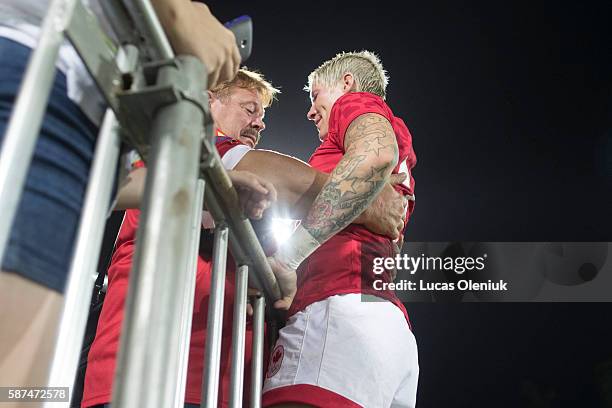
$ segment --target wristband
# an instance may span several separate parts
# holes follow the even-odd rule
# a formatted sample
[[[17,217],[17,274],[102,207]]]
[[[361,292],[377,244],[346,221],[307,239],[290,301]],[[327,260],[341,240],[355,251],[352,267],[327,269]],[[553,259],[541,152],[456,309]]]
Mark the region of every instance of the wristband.
[[[301,225],[296,228],[296,229],[288,241],[282,245],[276,253],[275,258],[288,267],[293,270],[296,270],[303,260],[313,253],[321,244]]]

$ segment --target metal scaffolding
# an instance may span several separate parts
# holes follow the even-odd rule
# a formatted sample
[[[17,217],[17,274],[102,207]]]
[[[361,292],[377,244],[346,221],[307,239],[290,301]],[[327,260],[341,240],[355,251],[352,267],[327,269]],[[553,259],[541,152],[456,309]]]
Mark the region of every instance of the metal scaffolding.
[[[93,285],[93,280],[119,156],[121,140],[138,151],[147,163],[148,172],[141,215],[136,248],[130,279],[112,402],[114,407],[179,407],[183,406],[195,283],[195,272],[203,197],[216,223],[202,398],[202,405],[211,408],[217,405],[226,258],[229,245],[237,265],[232,347],[231,407],[242,407],[247,287],[259,288],[263,295],[255,298],[251,406],[260,407],[263,378],[263,342],[265,301],[272,302],[280,298],[280,290],[250,223],[242,214],[237,195],[214,147],[203,64],[195,57],[175,55],[148,0],[102,2],[105,15],[113,28],[119,44],[109,41],[94,15],[77,0],[53,0],[43,24],[39,43],[32,55],[9,123],[0,157],[0,257],[2,259],[48,99],[60,46],[66,37],[72,42],[108,104],[98,138],[66,288],[65,301],[48,386],[71,386],[76,373]]]

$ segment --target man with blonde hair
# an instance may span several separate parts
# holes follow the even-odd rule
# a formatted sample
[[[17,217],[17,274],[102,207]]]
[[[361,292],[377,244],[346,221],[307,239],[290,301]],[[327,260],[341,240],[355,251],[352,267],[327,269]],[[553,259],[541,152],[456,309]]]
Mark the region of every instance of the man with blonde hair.
[[[405,210],[406,220],[414,208],[414,180],[410,171],[416,163],[411,136],[404,122],[393,114],[385,101],[388,78],[378,57],[370,52],[340,53],[309,74],[307,87],[312,103],[307,115],[316,125],[321,143],[309,160],[313,168],[331,174],[312,205],[306,218],[290,238],[270,259],[273,270],[287,281],[297,276],[297,294],[286,293],[285,306],[290,306],[288,324],[282,329],[269,363],[264,390],[264,406],[287,407],[415,407],[418,370],[416,341],[411,331],[406,310],[393,291],[382,289],[394,279],[392,269],[375,275],[374,259],[395,256],[393,239],[373,233],[352,221],[374,200],[392,174],[407,173],[404,183],[396,187],[409,200]]]
[[[140,212],[138,208],[144,187],[146,172],[143,162],[135,156],[127,183],[119,192],[116,209],[127,209],[116,243],[108,273],[108,286],[94,341],[90,349],[83,393],[82,406],[86,407],[110,404],[112,395],[112,386],[118,349],[129,276],[135,251],[136,237]],[[258,73],[241,68],[232,80],[221,82],[209,90],[210,109],[216,128],[216,146],[226,170],[232,170],[241,158],[257,144],[260,132],[266,127],[263,121],[264,111],[273,101],[278,91]],[[210,290],[211,259],[208,253],[198,257],[193,319],[185,397],[186,405],[199,405],[200,399],[203,369],[208,298]],[[269,202],[275,199],[275,190],[271,184],[251,173],[230,171],[230,175],[236,185],[236,175],[256,178],[255,183],[259,183],[260,195]],[[226,286],[226,311],[232,311],[234,276],[228,272]],[[221,375],[222,383],[220,398],[222,402],[227,399],[227,387],[229,383],[229,370],[224,370]],[[250,214],[258,218],[265,208],[265,206]],[[226,355],[222,360],[222,369],[227,368],[229,360]],[[223,344],[227,348],[228,338],[223,338]]]

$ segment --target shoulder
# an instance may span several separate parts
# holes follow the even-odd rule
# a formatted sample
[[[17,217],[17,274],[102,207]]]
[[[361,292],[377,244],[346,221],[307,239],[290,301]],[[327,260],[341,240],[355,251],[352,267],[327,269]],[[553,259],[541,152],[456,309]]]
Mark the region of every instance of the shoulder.
[[[243,147],[248,148],[250,147],[238,140],[225,136],[218,136],[215,141],[215,145],[220,156],[222,157],[231,150],[236,147]]]
[[[365,92],[349,92],[338,99],[332,108],[330,119],[330,130],[332,129],[341,142],[344,140],[346,131],[351,123],[359,116],[369,113],[374,113],[382,116],[386,118],[391,122],[392,116],[390,109],[382,98],[374,94]]]
[[[217,136],[215,144],[218,152],[221,158],[223,164],[227,171],[234,168],[237,164],[244,156],[247,153],[252,149],[247,145],[237,140],[224,136]]]
[[[337,110],[340,119],[353,118],[364,113],[387,113],[388,107],[382,98],[371,93],[363,92],[350,92],[339,98],[334,105],[333,110]]]

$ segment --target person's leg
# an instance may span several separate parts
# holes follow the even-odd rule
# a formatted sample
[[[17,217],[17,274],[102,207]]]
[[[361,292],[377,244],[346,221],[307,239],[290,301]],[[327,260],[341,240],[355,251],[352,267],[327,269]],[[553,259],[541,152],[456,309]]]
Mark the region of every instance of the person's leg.
[[[0,386],[46,386],[50,358],[55,344],[56,330],[63,301],[63,292],[69,265],[95,140],[95,127],[68,97],[65,76],[59,72],[55,79],[32,161],[29,167],[24,188],[20,198],[5,252],[0,264],[0,347]],[[0,37],[0,146],[3,141],[13,106],[31,50],[22,45]]]
[[[50,358],[52,354],[56,336],[57,321],[62,305],[63,297],[58,293],[32,281],[12,273],[0,272],[0,325],[3,329],[0,338],[0,386],[46,386]]]
[[[344,390],[321,383],[320,379],[327,379],[329,372],[333,371],[343,377],[343,381],[350,382],[352,377],[338,371],[344,368],[336,366],[331,370],[326,366],[345,357],[337,354],[350,351],[349,343],[343,346],[342,351],[329,349],[330,340],[335,334],[333,327],[339,326],[335,320],[332,311],[334,296],[312,304],[289,318],[285,327],[281,330],[275,347],[270,356],[264,384],[262,407],[319,407],[358,408],[360,405],[351,399],[352,395]],[[348,365],[347,370],[354,370],[353,366]],[[360,375],[356,369],[352,376]],[[348,359],[355,357],[349,354]]]
[[[264,386],[263,407],[305,407],[309,406],[353,408],[363,406],[389,406],[395,402],[404,407],[414,407],[411,396],[415,393],[418,370],[416,363],[416,344],[404,315],[398,307],[387,301],[375,302],[364,302],[359,294],[350,294],[330,297],[322,301],[316,302],[292,316],[281,331],[275,348],[272,352]],[[408,390],[404,381],[407,377],[414,378],[414,387]]]

